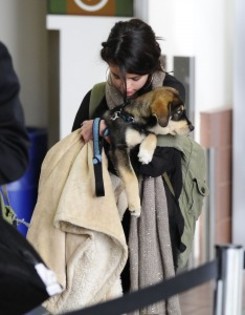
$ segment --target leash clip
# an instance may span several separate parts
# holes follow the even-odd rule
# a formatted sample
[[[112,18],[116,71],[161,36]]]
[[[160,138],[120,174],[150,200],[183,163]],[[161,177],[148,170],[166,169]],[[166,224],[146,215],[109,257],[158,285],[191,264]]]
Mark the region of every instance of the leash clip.
[[[114,121],[115,120],[119,118],[120,116],[121,110],[117,110],[119,111],[115,111],[111,117],[110,119]]]
[[[120,118],[126,123],[134,123],[135,121],[135,120],[134,116],[126,112],[121,108],[120,110],[116,111],[112,114],[110,119],[114,121],[119,118]]]

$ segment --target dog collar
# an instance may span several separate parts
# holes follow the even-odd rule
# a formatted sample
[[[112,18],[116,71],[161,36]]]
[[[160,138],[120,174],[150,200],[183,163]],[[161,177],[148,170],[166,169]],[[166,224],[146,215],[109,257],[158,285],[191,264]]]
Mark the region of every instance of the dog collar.
[[[111,117],[111,120],[115,120],[119,118],[121,118],[124,122],[129,123],[134,123],[135,121],[134,116],[130,114],[123,110],[123,107],[121,107],[121,108],[114,112]]]

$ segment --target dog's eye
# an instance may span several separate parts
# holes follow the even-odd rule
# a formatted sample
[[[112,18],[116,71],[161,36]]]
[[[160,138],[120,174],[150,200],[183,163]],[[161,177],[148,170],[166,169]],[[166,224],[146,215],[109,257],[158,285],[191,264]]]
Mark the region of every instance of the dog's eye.
[[[182,107],[178,107],[180,108],[176,109],[175,113],[174,111],[172,118],[173,116],[173,120],[179,120],[182,115],[182,114],[184,110],[184,108]]]
[[[178,109],[176,114],[180,115],[183,111],[182,109]]]

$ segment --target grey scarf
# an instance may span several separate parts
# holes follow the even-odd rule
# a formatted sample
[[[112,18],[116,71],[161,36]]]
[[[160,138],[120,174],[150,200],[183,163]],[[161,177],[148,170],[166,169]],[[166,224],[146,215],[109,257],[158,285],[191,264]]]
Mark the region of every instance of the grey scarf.
[[[130,274],[131,292],[153,284],[159,281],[166,279],[175,275],[170,236],[166,195],[161,176],[156,178],[148,177],[140,180],[142,203],[142,210],[140,218],[131,217],[130,231],[128,244],[129,250]],[[156,304],[135,312],[130,315],[146,315],[150,314],[163,315],[181,315],[178,297],[174,296],[167,301],[161,301]],[[123,98],[119,91],[107,82],[106,87],[106,98],[109,108],[112,108],[123,103]],[[165,72],[156,72],[153,76],[152,85],[153,89],[162,86],[165,76]]]
[[[168,213],[165,190],[161,176],[155,178],[151,177],[147,177],[142,180],[141,189],[142,210],[140,218],[131,217],[129,243],[130,280],[131,288],[131,292],[143,288],[174,276],[175,275],[171,244],[169,228]],[[181,315],[178,297],[175,296],[166,301],[160,301],[159,303],[149,306],[142,310],[134,312],[132,315],[146,315],[150,314],[165,315]]]
[[[123,97],[119,91],[112,85],[107,81],[106,84],[105,90],[106,100],[109,108],[111,109],[115,107],[116,106],[123,104]],[[154,88],[162,86],[165,76],[165,72],[160,71],[153,73],[152,86],[153,90]]]

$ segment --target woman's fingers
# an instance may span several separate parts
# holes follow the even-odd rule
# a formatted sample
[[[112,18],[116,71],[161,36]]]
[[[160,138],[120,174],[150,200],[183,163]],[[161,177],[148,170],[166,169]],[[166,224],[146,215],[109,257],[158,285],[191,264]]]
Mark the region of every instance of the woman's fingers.
[[[93,120],[86,120],[88,121],[84,121],[81,125],[81,133],[80,131],[81,136],[85,142],[87,142],[93,138],[92,128],[93,124]]]
[[[81,133],[80,131],[81,136],[85,142],[87,142],[93,139],[93,120],[85,120],[81,125]],[[104,132],[107,127],[104,120],[101,120],[100,125],[100,136],[104,137]],[[107,136],[106,135],[105,140],[109,142],[109,137]]]

